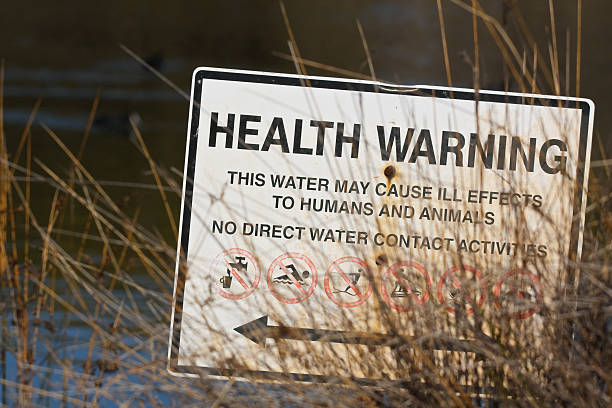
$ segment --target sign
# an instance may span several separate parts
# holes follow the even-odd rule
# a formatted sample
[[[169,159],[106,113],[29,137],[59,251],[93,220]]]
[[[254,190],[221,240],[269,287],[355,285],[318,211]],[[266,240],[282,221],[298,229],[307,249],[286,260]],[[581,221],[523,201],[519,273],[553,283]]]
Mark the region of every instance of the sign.
[[[578,259],[581,249],[594,107],[591,101],[583,99],[426,86],[404,87],[374,82],[206,68],[197,68],[193,77],[168,367],[173,374],[253,377],[277,380],[291,378],[311,381],[345,377],[374,379],[399,377],[388,333],[393,331],[412,338],[411,344],[421,344],[419,333],[448,333],[426,343],[435,350],[469,351],[470,338],[452,339],[447,325],[455,319],[484,315],[489,325],[515,320],[537,331],[548,314],[554,313],[556,291],[567,278],[568,259]]]

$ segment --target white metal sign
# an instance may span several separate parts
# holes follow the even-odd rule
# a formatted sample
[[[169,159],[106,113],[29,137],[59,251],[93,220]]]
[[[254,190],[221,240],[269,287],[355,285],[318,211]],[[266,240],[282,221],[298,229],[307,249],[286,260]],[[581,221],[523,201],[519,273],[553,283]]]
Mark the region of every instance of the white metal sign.
[[[373,82],[206,68],[194,71],[169,356],[169,370],[176,374],[251,375],[267,378],[325,379],[331,377],[377,378],[394,376],[392,372],[367,371],[368,358],[393,364],[392,346],[386,343],[384,319],[397,319],[399,330],[411,335],[419,329],[419,311],[426,309],[443,320],[453,317],[461,297],[468,315],[490,308],[504,317],[538,324],[551,294],[564,281],[567,260],[580,254],[594,106],[590,100],[424,86],[400,87]]]

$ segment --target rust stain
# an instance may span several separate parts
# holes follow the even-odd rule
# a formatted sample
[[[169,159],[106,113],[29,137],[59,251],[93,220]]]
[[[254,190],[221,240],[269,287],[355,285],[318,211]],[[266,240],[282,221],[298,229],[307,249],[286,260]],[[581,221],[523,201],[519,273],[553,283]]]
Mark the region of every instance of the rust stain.
[[[384,167],[383,173],[387,179],[388,183],[389,184],[393,178],[397,175],[397,171],[395,166],[391,164]]]

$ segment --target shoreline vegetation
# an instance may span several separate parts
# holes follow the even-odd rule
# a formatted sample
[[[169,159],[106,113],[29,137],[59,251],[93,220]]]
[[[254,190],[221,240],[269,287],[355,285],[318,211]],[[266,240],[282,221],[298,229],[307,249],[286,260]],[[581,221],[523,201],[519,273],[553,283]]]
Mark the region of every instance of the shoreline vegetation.
[[[125,188],[98,180],[82,163],[100,101],[100,93],[93,101],[81,141],[77,149],[70,149],[54,131],[36,119],[41,100],[36,101],[16,146],[8,146],[4,126],[4,72],[6,60],[0,68],[0,351],[0,406],[243,406],[464,406],[560,406],[603,407],[612,405],[612,279],[610,275],[612,226],[610,174],[612,163],[605,155],[590,171],[582,260],[567,259],[571,272],[548,296],[553,307],[540,311],[543,318],[536,331],[533,323],[479,313],[477,307],[459,305],[440,319],[440,309],[425,308],[413,338],[399,334],[392,316],[386,322],[390,343],[397,344],[394,366],[401,373],[400,380],[384,379],[368,384],[358,380],[340,380],[333,384],[316,384],[294,380],[245,382],[240,375],[224,380],[203,375],[199,378],[177,378],[167,373],[167,354],[178,229],[178,204],[181,194],[182,173],[157,164],[137,124],[130,118],[131,141],[146,163],[152,179],[151,184],[124,183]],[[512,83],[521,92],[580,95],[581,0],[577,1],[577,32],[576,61],[563,63],[556,40],[553,0],[549,4],[552,31],[548,50],[541,50],[519,13],[516,18],[522,31],[520,41],[511,39],[503,25],[485,11],[478,1],[449,0],[473,16],[474,49],[468,58],[473,70],[475,89],[480,89],[479,40],[489,34],[497,45],[506,70],[506,85]],[[290,53],[275,54],[294,63],[297,73],[308,74],[308,69],[320,69],[335,75],[377,80],[363,27],[357,22],[369,73],[359,73],[302,58],[283,1],[279,8],[288,33]],[[436,352],[430,349],[441,325],[460,338],[470,338],[476,353]],[[32,147],[32,127],[41,127],[50,141],[62,152],[61,165],[51,165],[38,159]],[[165,232],[140,222],[142,207],[154,205],[168,218]],[[436,0],[447,83],[453,85],[447,47],[442,0]],[[368,370],[385,373],[390,368],[365,347],[361,355],[352,356]],[[125,45],[123,50],[185,98],[189,96]],[[134,203],[126,189],[152,191],[146,201]],[[45,212],[33,211],[33,200],[50,196]],[[220,363],[240,373],[244,366],[238,361]],[[593,146],[602,146],[601,135],[595,130]],[[45,194],[35,195],[35,182]],[[576,75],[573,88],[569,79],[572,71]],[[499,318],[502,324],[491,324],[492,318]],[[329,361],[316,361],[312,364],[326,365]],[[380,255],[382,264],[391,261]]]

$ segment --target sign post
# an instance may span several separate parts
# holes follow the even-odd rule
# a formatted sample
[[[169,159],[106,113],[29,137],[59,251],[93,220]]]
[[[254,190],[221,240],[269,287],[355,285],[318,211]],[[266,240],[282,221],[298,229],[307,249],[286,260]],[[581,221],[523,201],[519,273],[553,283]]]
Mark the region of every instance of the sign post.
[[[584,99],[422,86],[402,87],[374,82],[206,68],[194,71],[181,215],[168,369],[178,375],[238,376],[271,379],[398,378],[400,369],[394,365],[392,331],[421,344],[419,333],[444,333],[428,344],[434,350],[469,351],[470,338],[453,338],[446,321],[479,315],[531,324],[535,330],[548,315],[555,312],[553,299],[567,280],[568,260],[578,260],[581,251],[594,105]],[[374,362],[382,369],[368,369]]]

